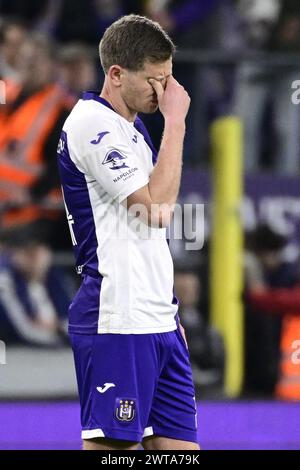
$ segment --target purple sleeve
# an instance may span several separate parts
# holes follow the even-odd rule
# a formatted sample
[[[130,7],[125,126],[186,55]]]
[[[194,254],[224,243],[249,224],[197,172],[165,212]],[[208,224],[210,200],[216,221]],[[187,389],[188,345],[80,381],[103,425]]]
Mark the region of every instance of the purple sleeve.
[[[219,0],[190,0],[185,2],[180,6],[174,9],[171,13],[172,18],[175,22],[177,31],[181,31],[185,30],[194,23],[203,21],[213,10],[219,2]]]

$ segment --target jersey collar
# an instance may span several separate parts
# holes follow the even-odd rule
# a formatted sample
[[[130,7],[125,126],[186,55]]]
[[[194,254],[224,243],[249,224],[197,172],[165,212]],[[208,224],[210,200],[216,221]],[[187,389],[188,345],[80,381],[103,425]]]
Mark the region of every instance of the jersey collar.
[[[95,91],[85,91],[84,93],[83,91],[82,98],[84,100],[93,100],[98,102],[110,109],[114,112],[116,112],[109,102],[105,99],[99,96],[99,92]],[[138,116],[132,125],[133,124],[137,129],[137,124],[139,120]]]
[[[83,100],[93,100],[98,102],[115,112],[115,111],[109,102],[103,98],[99,96],[99,93],[94,91],[85,91],[87,92],[83,92],[82,97]]]

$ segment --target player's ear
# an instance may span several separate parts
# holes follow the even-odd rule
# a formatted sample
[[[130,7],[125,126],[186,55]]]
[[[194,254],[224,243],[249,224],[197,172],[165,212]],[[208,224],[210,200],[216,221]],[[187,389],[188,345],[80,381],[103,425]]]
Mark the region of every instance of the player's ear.
[[[116,65],[112,65],[109,70],[108,73],[109,78],[110,78],[114,85],[118,87],[121,86],[122,70],[123,70],[120,66]]]

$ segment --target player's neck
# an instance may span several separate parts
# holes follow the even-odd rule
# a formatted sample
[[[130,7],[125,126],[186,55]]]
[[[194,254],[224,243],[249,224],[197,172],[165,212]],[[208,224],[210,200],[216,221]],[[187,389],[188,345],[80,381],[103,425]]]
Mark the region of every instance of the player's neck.
[[[110,92],[109,88],[104,85],[102,90],[100,94],[100,97],[104,99],[111,105],[115,112],[116,112],[130,122],[134,122],[136,118],[137,113],[134,112],[128,108],[126,104],[120,96],[114,95]]]

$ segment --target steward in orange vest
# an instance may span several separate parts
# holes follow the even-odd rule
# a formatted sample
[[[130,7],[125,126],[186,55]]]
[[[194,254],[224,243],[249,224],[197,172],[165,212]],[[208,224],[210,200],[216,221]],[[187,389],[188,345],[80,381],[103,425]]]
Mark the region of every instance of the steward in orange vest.
[[[254,306],[262,311],[283,315],[280,344],[280,354],[279,375],[275,390],[275,396],[280,399],[300,401],[300,283],[290,288],[267,288],[257,292],[253,291],[248,294],[248,298]]]
[[[245,271],[246,287],[245,291],[246,323],[245,333],[246,353],[246,370],[245,381],[249,391],[272,394],[277,398],[291,400],[300,400],[300,360],[300,356],[295,349],[300,339],[300,282],[299,259],[287,259],[285,250],[288,245],[288,238],[276,231],[267,224],[259,224],[254,231],[246,234],[246,245],[248,252],[245,261]]]
[[[1,217],[1,228],[9,228],[16,225],[25,224],[44,217],[48,218],[54,215],[50,207],[61,202],[56,163],[56,148],[59,137],[59,132],[67,115],[64,103],[64,97],[59,85],[53,84],[45,87],[22,101],[22,94],[17,101],[16,107],[6,119],[0,131],[0,202],[2,206]]]
[[[66,103],[65,92],[51,77],[54,69],[54,63],[46,40],[38,38],[29,38],[28,44],[24,44],[23,64],[24,70],[24,77],[23,87],[12,105],[8,106],[7,113],[2,119],[0,131],[0,229],[5,230],[14,228],[43,219],[54,220],[61,214],[62,202],[56,159],[56,150],[62,126],[69,112],[69,108]]]

